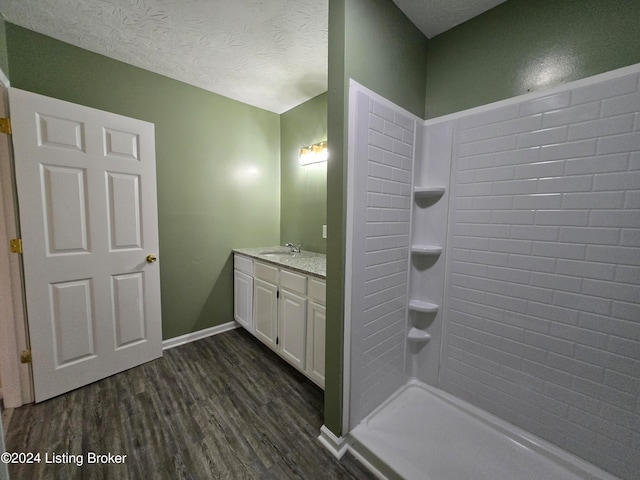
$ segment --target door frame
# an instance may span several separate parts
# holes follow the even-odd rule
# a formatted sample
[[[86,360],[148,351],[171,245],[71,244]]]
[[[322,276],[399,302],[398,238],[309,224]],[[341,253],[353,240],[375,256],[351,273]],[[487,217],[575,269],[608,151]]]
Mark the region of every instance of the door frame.
[[[5,408],[15,408],[34,401],[31,365],[20,363],[20,352],[27,349],[29,344],[27,330],[21,255],[9,253],[9,239],[20,237],[17,200],[13,162],[13,152],[9,135],[0,134],[0,211],[0,374]],[[8,117],[8,94],[9,80],[0,69],[0,116]]]

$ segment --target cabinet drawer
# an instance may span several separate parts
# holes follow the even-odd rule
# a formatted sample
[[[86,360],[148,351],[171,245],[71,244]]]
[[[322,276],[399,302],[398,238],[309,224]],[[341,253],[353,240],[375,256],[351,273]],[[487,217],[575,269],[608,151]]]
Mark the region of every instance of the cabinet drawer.
[[[270,265],[258,262],[255,262],[254,267],[254,275],[255,277],[274,284],[278,284],[278,268]]]
[[[235,254],[234,257],[234,269],[235,269],[253,276],[253,261],[249,258],[245,257]]]
[[[309,298],[313,300],[322,304],[326,304],[326,285],[324,281],[313,278],[309,278],[308,290],[308,294]]]
[[[300,293],[306,296],[307,290],[307,277],[303,275],[286,270],[281,270],[280,275],[280,286],[289,290]]]

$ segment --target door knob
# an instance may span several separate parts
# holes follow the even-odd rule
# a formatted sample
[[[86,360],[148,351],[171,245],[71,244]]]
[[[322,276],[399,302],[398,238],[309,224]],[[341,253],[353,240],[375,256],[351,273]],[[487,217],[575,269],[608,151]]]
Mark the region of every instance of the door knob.
[[[150,254],[146,257],[146,261],[149,263],[153,263],[156,262],[157,258],[154,254]]]

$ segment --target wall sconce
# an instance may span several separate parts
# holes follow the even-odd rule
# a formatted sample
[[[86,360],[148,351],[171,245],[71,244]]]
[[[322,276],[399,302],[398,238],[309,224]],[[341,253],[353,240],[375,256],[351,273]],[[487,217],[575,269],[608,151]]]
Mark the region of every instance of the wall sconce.
[[[300,148],[299,159],[299,165],[305,165],[326,161],[328,157],[327,143],[328,142],[324,141],[319,143],[304,147]]]

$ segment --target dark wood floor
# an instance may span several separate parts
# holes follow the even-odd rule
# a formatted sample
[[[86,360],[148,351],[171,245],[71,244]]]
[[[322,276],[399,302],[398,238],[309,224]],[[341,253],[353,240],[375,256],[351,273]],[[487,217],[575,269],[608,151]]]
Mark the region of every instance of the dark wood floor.
[[[316,439],[322,424],[323,392],[243,330],[239,329],[165,351],[163,358],[106,379],[37,405],[28,405],[15,410],[6,439],[8,451],[41,453],[41,463],[32,465],[10,465],[11,480],[58,479],[195,479],[371,479],[371,475],[349,453],[338,463]],[[122,454],[127,455],[124,465],[86,465],[87,452]],[[45,452],[51,457],[53,453],[83,454],[84,464],[44,464]]]

